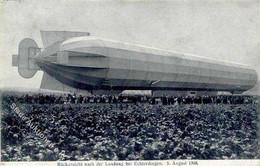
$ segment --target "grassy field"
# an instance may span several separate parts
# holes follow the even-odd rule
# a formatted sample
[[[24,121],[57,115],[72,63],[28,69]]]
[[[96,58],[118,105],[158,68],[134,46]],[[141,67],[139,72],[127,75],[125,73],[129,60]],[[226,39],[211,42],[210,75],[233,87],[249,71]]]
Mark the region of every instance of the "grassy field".
[[[36,104],[16,103],[17,106],[27,120],[21,118],[10,106],[13,103],[7,98],[3,98],[2,103],[2,161],[39,161],[62,160],[153,160],[162,159],[253,159],[260,158],[258,141],[259,129],[259,112],[258,105],[254,104],[239,104],[235,105],[209,104],[166,105],[132,104],[65,104]],[[28,118],[31,125],[36,126],[46,139],[42,139],[28,124]]]

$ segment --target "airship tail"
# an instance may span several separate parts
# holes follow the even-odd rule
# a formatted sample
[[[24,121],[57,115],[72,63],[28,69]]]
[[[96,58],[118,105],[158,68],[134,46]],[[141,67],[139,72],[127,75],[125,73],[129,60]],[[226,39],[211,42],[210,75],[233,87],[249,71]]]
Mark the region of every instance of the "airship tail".
[[[14,66],[18,66],[18,71],[20,75],[24,78],[30,78],[34,76],[39,69],[40,71],[40,69],[36,63],[35,59],[35,55],[40,52],[40,48],[39,48],[34,40],[29,38],[25,38],[20,42],[19,47],[18,55],[13,55],[12,60],[12,65]]]

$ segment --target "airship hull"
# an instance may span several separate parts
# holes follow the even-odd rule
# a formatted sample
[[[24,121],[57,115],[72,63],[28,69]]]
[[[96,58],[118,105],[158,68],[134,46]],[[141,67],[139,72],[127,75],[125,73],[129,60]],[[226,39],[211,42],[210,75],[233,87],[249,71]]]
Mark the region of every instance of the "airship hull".
[[[90,37],[88,33],[81,32],[55,31],[41,31],[44,48],[42,52],[31,38],[22,40],[19,46],[19,55],[13,55],[13,65],[18,67],[20,75],[25,78],[30,78],[40,69],[47,73],[51,77],[64,84],[74,88],[86,90],[159,90],[175,90],[214,91],[228,91],[232,93],[241,92],[248,90],[254,87],[258,79],[256,71],[250,67],[246,65],[198,56],[142,46],[108,40],[95,37]],[[45,81],[44,85],[48,85],[48,81]]]
[[[60,44],[57,51],[53,50],[56,59],[52,61],[48,60],[48,55],[38,58],[37,62],[41,69],[63,83],[76,88],[89,90],[96,89],[144,90],[199,90],[222,91],[244,91],[253,87],[257,79],[256,72],[248,66],[224,61],[209,59],[201,57],[185,54],[145,47],[104,40],[98,38],[86,37],[79,37],[66,40]]]

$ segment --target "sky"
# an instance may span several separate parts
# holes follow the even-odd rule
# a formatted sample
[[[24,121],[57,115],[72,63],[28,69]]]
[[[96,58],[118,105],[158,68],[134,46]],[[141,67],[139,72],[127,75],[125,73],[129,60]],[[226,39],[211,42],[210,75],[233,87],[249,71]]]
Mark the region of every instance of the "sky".
[[[122,1],[103,1],[63,0],[36,0],[32,1],[26,0],[0,0],[0,88],[11,87],[39,88],[43,72],[39,71],[32,79],[23,79],[18,73],[17,67],[12,67],[12,54],[18,54],[18,46],[20,41],[24,38],[31,38],[35,40],[39,47],[43,47],[40,35],[40,30],[57,31],[83,31],[90,32],[91,35],[113,40],[181,52],[219,59],[248,65],[255,69],[260,77],[260,1],[256,0],[242,1],[208,1],[204,0],[184,1],[132,1],[128,0]]]

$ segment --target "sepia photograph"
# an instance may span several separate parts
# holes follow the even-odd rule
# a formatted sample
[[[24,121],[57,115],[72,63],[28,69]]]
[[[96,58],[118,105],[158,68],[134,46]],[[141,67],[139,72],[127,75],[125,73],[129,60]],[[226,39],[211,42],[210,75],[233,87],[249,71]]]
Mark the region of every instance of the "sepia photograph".
[[[68,166],[67,161],[74,162],[69,166],[162,166],[203,165],[203,161],[245,161],[244,165],[255,165],[260,158],[260,112],[259,108],[260,90],[259,84],[260,62],[260,1],[256,0],[245,1],[241,0],[227,1],[183,0],[155,1],[133,0],[84,1],[80,0],[0,0],[0,62],[1,154],[1,163],[29,164],[33,162],[52,162],[59,166]]]

